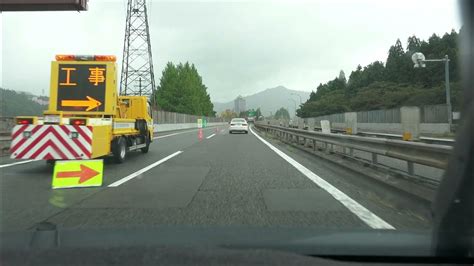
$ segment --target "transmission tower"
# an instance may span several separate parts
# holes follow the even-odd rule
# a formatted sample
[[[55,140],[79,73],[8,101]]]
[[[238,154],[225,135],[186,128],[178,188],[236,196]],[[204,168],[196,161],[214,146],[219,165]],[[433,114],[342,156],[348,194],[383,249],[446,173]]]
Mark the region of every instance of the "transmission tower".
[[[151,97],[155,90],[155,82],[154,78],[152,54],[148,21],[147,14],[146,0],[128,0],[123,56],[120,86],[120,95],[141,95]]]

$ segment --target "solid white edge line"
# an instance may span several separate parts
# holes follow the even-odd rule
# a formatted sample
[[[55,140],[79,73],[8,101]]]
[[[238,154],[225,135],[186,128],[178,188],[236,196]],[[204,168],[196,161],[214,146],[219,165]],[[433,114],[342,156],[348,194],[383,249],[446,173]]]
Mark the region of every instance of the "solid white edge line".
[[[315,174],[310,170],[293,159],[269,143],[257,134],[250,128],[250,131],[261,141],[281,157],[289,163],[304,175],[320,187],[326,191],[333,197],[345,206],[350,211],[357,216],[364,222],[369,226],[374,229],[396,229],[394,227],[357,202],[332,185],[322,178]]]
[[[30,160],[22,161],[9,164],[6,164],[0,165],[0,168],[5,168],[11,166],[17,165],[24,164],[36,161],[40,161],[37,159],[32,159]]]
[[[215,134],[211,134],[210,136],[206,137],[206,139],[209,139],[215,136],[217,134],[213,133]]]
[[[110,187],[116,187],[124,183],[153,168],[159,165],[176,156],[183,152],[182,151],[178,151],[158,161],[131,174],[107,186]]]

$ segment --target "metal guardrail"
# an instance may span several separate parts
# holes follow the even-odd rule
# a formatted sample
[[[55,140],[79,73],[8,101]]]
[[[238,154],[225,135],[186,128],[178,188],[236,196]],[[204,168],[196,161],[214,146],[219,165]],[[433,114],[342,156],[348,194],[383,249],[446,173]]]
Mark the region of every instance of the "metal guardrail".
[[[355,135],[362,136],[371,137],[384,138],[391,139],[402,140],[402,135],[398,134],[383,133],[377,132],[368,132],[360,131]],[[431,144],[449,145],[450,146],[454,145],[455,141],[454,139],[442,138],[425,137],[421,137],[420,136],[419,141],[424,143]],[[331,132],[336,133],[345,133],[346,131],[342,129],[332,128],[331,127]],[[315,132],[316,131],[321,131],[321,127],[314,127]],[[291,126],[291,124],[289,128],[297,128],[297,126]],[[307,125],[304,129],[304,130],[308,130],[308,129]]]
[[[450,146],[454,145],[455,141],[454,139],[432,138],[434,137],[421,137],[420,136],[419,141],[424,143],[431,144],[450,145]],[[399,140],[403,138],[402,135],[396,134],[381,133],[371,132],[358,132],[358,135],[367,136],[371,136],[383,138],[393,139],[397,139]]]
[[[318,150],[318,145],[322,143],[322,149],[334,153],[340,153],[345,156],[354,158],[354,150],[366,152],[372,154],[371,164],[377,165],[379,155],[404,161],[407,163],[407,172],[408,176],[415,177],[414,172],[414,164],[418,164],[432,167],[442,169],[446,168],[449,156],[452,150],[452,146],[416,142],[412,142],[380,138],[373,138],[354,135],[334,134],[328,134],[320,132],[297,129],[259,123],[255,123],[256,127],[264,130],[269,133],[274,135],[284,141],[296,142],[298,143],[303,142],[303,144],[311,143],[314,151]],[[343,152],[336,151],[335,146],[342,147]],[[432,183],[438,183],[438,181],[432,180],[428,181]]]

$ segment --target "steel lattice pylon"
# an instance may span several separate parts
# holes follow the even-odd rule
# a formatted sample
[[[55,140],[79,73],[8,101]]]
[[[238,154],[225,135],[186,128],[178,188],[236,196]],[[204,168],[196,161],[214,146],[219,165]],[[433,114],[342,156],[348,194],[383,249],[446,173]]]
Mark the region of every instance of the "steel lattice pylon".
[[[154,78],[152,54],[147,13],[146,0],[128,0],[127,9],[126,27],[125,32],[123,56],[120,86],[120,95],[142,95],[150,97],[153,93],[156,87]]]

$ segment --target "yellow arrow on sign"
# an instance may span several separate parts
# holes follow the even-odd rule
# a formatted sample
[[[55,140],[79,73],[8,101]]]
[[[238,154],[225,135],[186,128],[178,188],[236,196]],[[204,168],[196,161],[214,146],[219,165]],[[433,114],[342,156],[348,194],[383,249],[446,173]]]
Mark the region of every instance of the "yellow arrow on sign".
[[[89,111],[101,105],[102,103],[99,101],[89,96],[85,96],[87,97],[87,100],[63,100],[61,101],[61,105],[65,107],[86,107],[88,108],[84,111]]]

